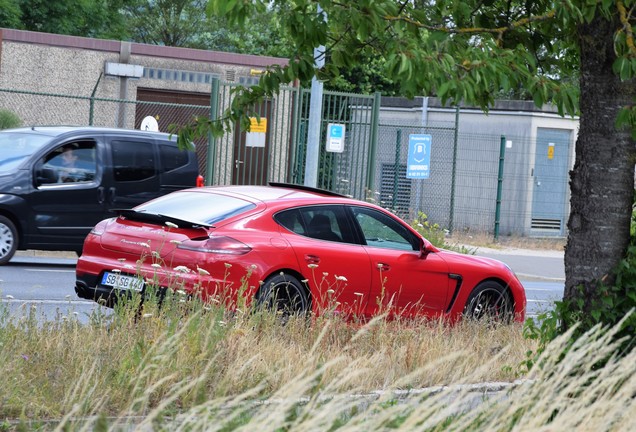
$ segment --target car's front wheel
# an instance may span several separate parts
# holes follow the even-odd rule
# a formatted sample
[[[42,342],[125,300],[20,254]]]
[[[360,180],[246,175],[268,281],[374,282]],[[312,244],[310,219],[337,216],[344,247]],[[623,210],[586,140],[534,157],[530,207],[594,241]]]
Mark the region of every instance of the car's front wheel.
[[[0,265],[6,264],[14,256],[18,243],[18,236],[16,228],[12,221],[3,216],[0,216]]]
[[[310,308],[309,296],[307,290],[297,278],[287,273],[273,275],[266,279],[257,295],[257,305],[272,310],[279,312],[285,317],[292,315],[301,315],[309,312]]]
[[[464,317],[477,320],[486,319],[501,322],[510,322],[514,314],[513,303],[507,290],[500,283],[493,281],[487,281],[481,283],[473,290],[468,299],[464,311]]]

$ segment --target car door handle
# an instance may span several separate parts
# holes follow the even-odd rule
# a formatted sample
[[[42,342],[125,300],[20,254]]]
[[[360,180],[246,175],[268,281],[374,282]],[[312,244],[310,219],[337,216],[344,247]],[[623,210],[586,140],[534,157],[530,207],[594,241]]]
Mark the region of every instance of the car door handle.
[[[383,271],[389,271],[391,267],[390,266],[390,265],[383,263],[378,263],[376,267],[378,270]]]
[[[99,187],[97,188],[98,196],[98,202],[99,204],[103,204],[105,200],[105,194],[104,187]]]
[[[114,187],[110,187],[109,190],[109,200],[110,204],[113,204],[115,200],[116,194],[116,188]]]
[[[320,257],[313,255],[307,254],[309,255],[305,255],[305,260],[310,264],[318,264],[320,261]]]

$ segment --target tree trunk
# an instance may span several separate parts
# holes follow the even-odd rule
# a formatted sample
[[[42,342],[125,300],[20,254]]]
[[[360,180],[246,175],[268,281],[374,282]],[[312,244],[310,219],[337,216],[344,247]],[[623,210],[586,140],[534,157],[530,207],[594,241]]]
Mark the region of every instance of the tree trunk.
[[[564,300],[583,300],[583,308],[574,304],[573,308],[578,312],[589,312],[590,300],[597,296],[597,281],[602,280],[609,283],[613,281],[612,272],[625,254],[630,235],[630,222],[634,192],[634,144],[629,128],[617,129],[615,123],[620,108],[632,105],[636,94],[636,84],[634,79],[622,82],[611,69],[616,57],[614,49],[614,32],[621,27],[616,15],[608,19],[599,13],[592,22],[578,26],[581,68],[580,87],[581,95],[580,106],[581,114],[574,170],[570,173],[571,199],[571,212],[568,224],[569,233],[565,254],[566,282]]]

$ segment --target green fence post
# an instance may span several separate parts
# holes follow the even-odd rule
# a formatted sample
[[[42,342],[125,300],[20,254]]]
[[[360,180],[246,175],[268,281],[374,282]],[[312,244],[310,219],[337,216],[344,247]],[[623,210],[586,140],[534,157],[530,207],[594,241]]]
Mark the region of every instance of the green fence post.
[[[458,151],[458,130],[459,114],[460,110],[459,106],[456,106],[455,120],[454,137],[453,149],[452,170],[451,186],[450,203],[449,227],[448,228],[449,234],[452,234],[454,229],[455,196],[456,178],[457,153]]]
[[[291,134],[291,155],[288,175],[286,180],[292,183],[299,182],[296,166],[299,155],[299,129],[301,122],[300,118],[301,112],[301,97],[302,89],[300,85],[297,87],[292,87],[295,91],[293,105],[294,103],[293,112],[293,118]]]
[[[379,115],[381,104],[381,92],[375,92],[372,110],[371,137],[369,152],[369,156],[367,176],[367,191],[373,191],[375,184],[375,165],[378,137]]]
[[[216,152],[216,137],[212,134],[208,132],[208,145],[206,161],[206,171],[205,182],[206,186],[212,185],[212,181],[214,174],[214,167]],[[211,84],[210,107],[210,113],[209,117],[212,122],[216,121],[218,116],[219,90],[219,79],[213,76]]]
[[[90,100],[89,111],[89,125],[93,127],[94,119],[94,102],[95,94],[96,92],[103,73],[100,73],[100,74],[91,94]]]
[[[397,205],[397,201],[399,178],[399,169],[401,153],[402,130],[397,128],[396,138],[396,151],[394,167],[394,183],[393,192],[392,209],[395,211]]]
[[[498,240],[499,235],[500,221],[501,199],[502,195],[502,190],[504,169],[504,165],[505,147],[506,141],[505,136],[501,136],[500,147],[499,165],[498,176],[497,194],[496,203],[495,219],[494,234],[494,239]]]

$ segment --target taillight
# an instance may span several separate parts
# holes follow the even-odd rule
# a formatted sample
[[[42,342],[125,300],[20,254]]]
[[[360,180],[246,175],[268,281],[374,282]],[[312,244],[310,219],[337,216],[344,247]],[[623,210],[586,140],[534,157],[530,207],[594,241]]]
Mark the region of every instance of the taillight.
[[[196,181],[196,187],[201,187],[205,186],[204,179],[205,178],[201,175],[198,175]]]
[[[101,236],[105,231],[109,220],[104,220],[95,225],[90,232],[90,234],[97,236]]]
[[[190,240],[182,241],[177,247],[181,249],[199,252],[233,255],[242,255],[251,251],[251,248],[245,244],[233,238],[225,236],[214,236],[203,240]]]

